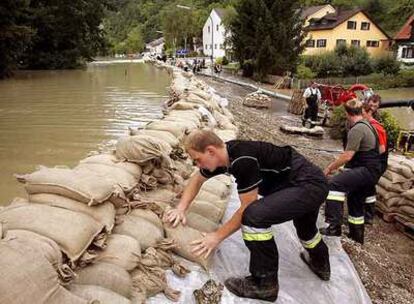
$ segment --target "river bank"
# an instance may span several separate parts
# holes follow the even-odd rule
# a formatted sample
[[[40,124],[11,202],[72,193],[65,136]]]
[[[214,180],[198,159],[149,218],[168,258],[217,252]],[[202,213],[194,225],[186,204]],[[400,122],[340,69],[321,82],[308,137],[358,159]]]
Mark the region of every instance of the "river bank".
[[[374,226],[367,226],[365,244],[361,246],[345,238],[341,240],[344,248],[348,253],[355,266],[364,285],[374,304],[385,304],[393,303],[406,304],[411,303],[414,296],[414,242],[400,232],[391,224],[386,223],[376,216]],[[283,101],[274,99],[272,109],[268,110],[260,110],[244,107],[242,103],[243,96],[252,91],[242,87],[205,77],[201,77],[206,83],[216,89],[224,97],[230,99],[229,108],[235,118],[235,124],[240,129],[239,139],[265,140],[280,145],[287,144],[296,146],[297,150],[303,154],[309,159],[322,168],[328,164],[341,149],[340,143],[326,138],[319,139],[295,135],[288,135],[280,131],[279,127],[284,124],[299,122],[299,118],[286,112],[287,103]]]

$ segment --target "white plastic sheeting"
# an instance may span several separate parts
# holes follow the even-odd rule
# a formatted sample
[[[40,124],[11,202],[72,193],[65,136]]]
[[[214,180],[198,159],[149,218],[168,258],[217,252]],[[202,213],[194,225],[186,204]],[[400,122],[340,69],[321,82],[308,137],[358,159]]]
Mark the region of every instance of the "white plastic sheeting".
[[[321,304],[369,304],[371,301],[351,261],[342,248],[338,238],[324,238],[330,249],[331,279],[327,282],[321,280],[304,264],[299,255],[303,248],[298,239],[292,222],[272,226],[279,253],[279,294],[276,303],[283,304],[291,303],[302,304],[316,303]],[[249,275],[248,267],[249,263],[249,252],[243,241],[239,230],[221,244],[214,257],[213,267],[210,274],[206,273],[200,266],[186,261],[185,263],[192,271],[183,279],[177,277],[168,270],[167,277],[170,286],[181,291],[182,293],[179,303],[195,303],[193,290],[200,288],[210,277],[223,283],[226,278],[233,276],[245,276]],[[265,303],[269,302],[240,298],[233,295],[225,287],[221,303],[228,304],[242,304]],[[234,186],[234,191],[224,218],[224,222],[230,218],[240,205],[237,193]],[[155,297],[148,299],[147,303],[170,303],[164,295],[160,294]]]

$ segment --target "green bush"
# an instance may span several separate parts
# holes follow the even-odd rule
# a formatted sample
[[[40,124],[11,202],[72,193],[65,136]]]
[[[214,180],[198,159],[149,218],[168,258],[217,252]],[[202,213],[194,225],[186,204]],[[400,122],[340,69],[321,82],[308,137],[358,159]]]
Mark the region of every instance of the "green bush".
[[[341,139],[343,139],[344,134],[346,133],[345,127],[346,117],[346,112],[343,106],[338,106],[333,109],[333,111],[330,120],[331,129],[329,130],[329,134],[331,138],[336,140]]]
[[[312,79],[316,77],[316,73],[313,72],[310,68],[305,66],[304,64],[300,64],[297,68],[297,77],[301,79]]]
[[[387,133],[388,139],[388,141],[391,147],[394,147],[397,141],[400,130],[401,132],[401,128],[396,118],[388,111],[384,110],[379,112],[381,125],[382,124],[383,125]]]
[[[189,52],[187,56],[188,57],[198,57],[199,55],[197,51],[191,51],[193,52]]]
[[[222,65],[224,66],[229,64],[229,61],[226,56],[223,56],[222,59]]]
[[[375,70],[376,72],[381,73],[385,75],[395,75],[399,72],[400,68],[400,64],[393,56],[389,55],[377,58],[374,62]]]

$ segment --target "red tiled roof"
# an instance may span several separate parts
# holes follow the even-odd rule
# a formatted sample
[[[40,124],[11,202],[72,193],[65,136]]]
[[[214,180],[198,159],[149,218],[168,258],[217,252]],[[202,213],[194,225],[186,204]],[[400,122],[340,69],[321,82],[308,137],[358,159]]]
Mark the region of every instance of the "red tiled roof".
[[[397,40],[409,40],[411,37],[412,33],[412,29],[414,25],[414,15],[412,15],[407,21],[400,30],[395,36],[394,39]]]

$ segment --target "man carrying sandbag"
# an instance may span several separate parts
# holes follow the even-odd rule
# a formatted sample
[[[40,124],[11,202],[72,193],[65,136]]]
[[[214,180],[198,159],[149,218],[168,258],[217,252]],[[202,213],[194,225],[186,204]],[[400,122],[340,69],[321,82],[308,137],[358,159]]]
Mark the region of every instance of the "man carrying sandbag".
[[[272,301],[277,300],[278,290],[278,251],[272,234],[271,225],[293,220],[298,236],[306,250],[300,256],[322,280],[330,280],[330,269],[328,248],[324,242],[316,226],[319,208],[328,194],[327,181],[321,170],[308,161],[290,146],[279,147],[267,142],[244,141],[233,140],[225,143],[213,132],[205,130],[198,130],[192,132],[186,139],[185,148],[200,170],[190,180],[177,207],[166,213],[165,220],[176,226],[181,222],[186,223],[185,212],[203,184],[208,178],[225,173],[232,174],[236,179],[241,205],[229,221],[214,232],[208,233],[203,239],[193,242],[195,254],[208,256],[222,241],[241,228],[244,241],[251,253],[250,264],[251,276],[244,278],[230,278],[225,281],[226,287],[237,296]]]
[[[329,175],[333,173],[342,166],[345,165],[344,171],[332,177],[329,181],[329,194],[326,201],[326,206],[325,210],[326,220],[330,225],[326,228],[321,229],[322,234],[333,236],[340,236],[342,232],[341,226],[342,222],[343,204],[347,197],[348,211],[349,237],[357,242],[363,244],[364,238],[364,206],[366,199],[371,193],[382,173],[382,167],[379,152],[379,143],[377,133],[374,128],[362,115],[362,102],[356,99],[348,100],[344,105],[351,128],[348,133],[345,150],[336,160],[329,164],[325,170],[325,174]]]

